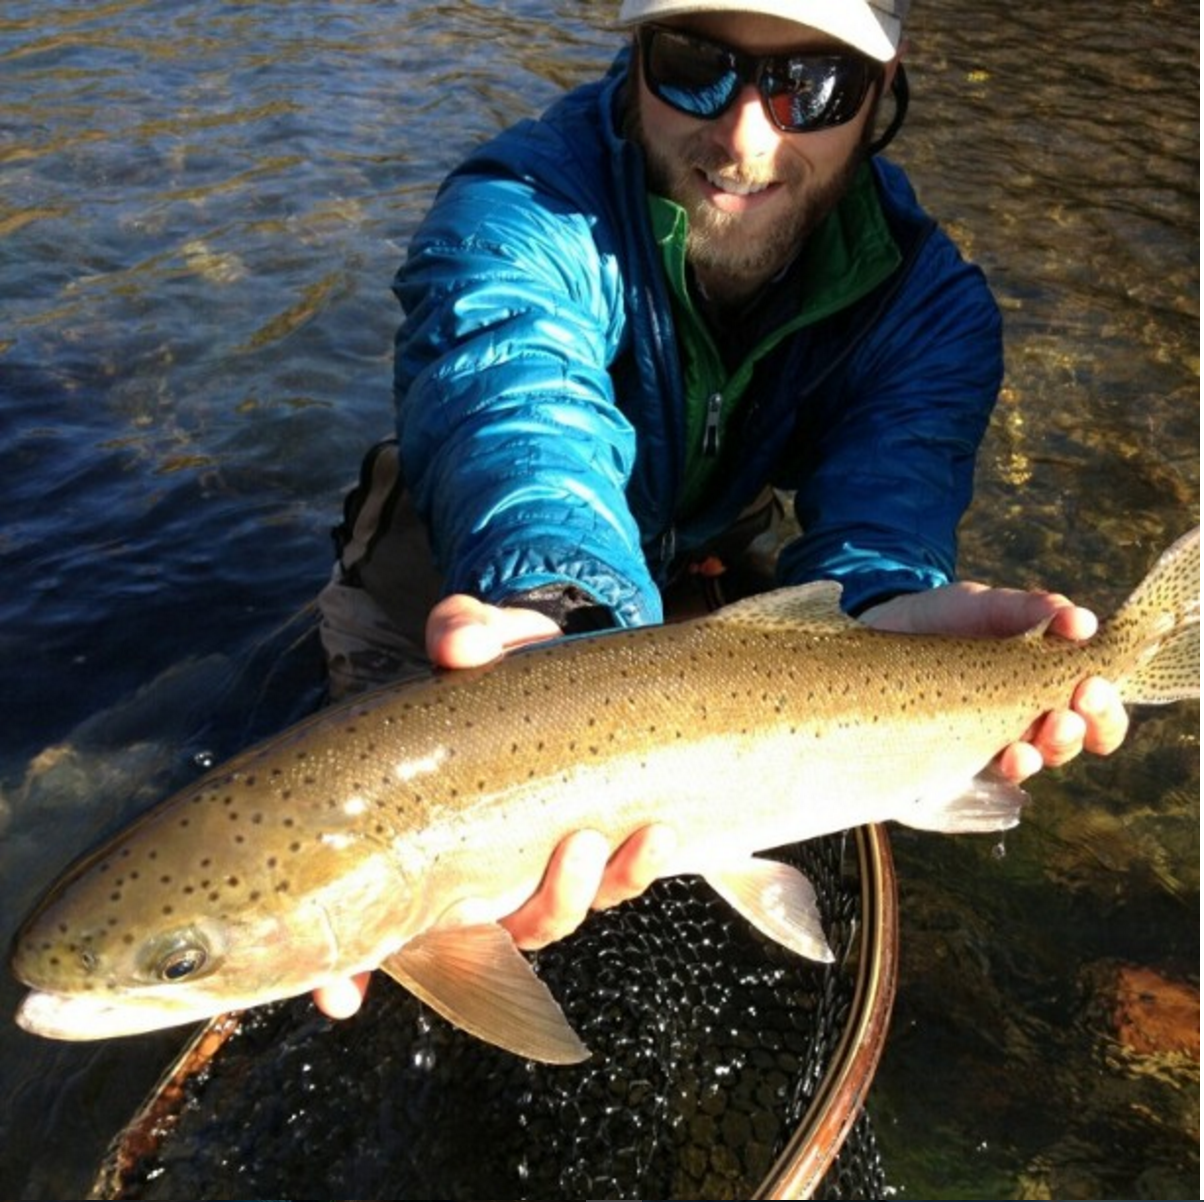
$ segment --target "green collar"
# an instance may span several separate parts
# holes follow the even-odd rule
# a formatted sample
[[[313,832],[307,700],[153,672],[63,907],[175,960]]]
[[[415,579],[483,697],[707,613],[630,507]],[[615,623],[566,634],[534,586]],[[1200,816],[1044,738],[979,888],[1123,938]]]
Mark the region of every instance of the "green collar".
[[[728,420],[750,383],[756,363],[790,334],[844,309],[871,292],[897,268],[903,259],[888,227],[868,163],[859,170],[848,193],[808,240],[799,258],[784,275],[781,286],[796,290],[796,299],[772,305],[779,318],[750,338],[751,347],[734,370],[729,370],[690,291],[685,251],[688,220],[685,209],[664,197],[648,195],[653,233],[662,251],[664,269],[671,288],[685,397],[685,469],[678,511],[686,515],[701,504],[714,474]]]
[[[796,315],[802,324],[810,324],[843,309],[869,293],[896,269],[902,257],[886,223],[870,167],[863,163],[846,195],[809,239],[801,254],[802,271],[790,273],[803,282]],[[651,193],[648,198],[654,236],[662,252],[665,269],[676,299],[693,307],[688,288],[685,255],[688,216],[680,204]]]

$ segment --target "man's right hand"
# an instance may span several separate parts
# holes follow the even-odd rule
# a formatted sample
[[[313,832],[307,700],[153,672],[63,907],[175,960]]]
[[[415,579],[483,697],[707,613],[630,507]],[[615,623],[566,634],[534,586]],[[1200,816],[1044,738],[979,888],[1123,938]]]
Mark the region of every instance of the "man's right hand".
[[[560,636],[560,628],[552,619],[534,610],[493,606],[468,595],[456,594],[445,598],[433,608],[427,620],[425,636],[428,656],[436,666],[444,668],[465,668],[483,666],[516,647]]]

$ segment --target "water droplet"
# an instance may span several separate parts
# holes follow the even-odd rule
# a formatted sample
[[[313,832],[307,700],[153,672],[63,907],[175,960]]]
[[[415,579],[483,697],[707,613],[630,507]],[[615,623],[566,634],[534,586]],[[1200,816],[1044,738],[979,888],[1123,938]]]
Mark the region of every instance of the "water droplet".
[[[996,860],[1003,860],[1007,854],[1006,843],[1002,838],[993,846],[991,854]]]
[[[211,769],[216,764],[217,760],[216,754],[210,750],[203,750],[196,753],[193,757],[193,761],[196,766],[203,770]]]

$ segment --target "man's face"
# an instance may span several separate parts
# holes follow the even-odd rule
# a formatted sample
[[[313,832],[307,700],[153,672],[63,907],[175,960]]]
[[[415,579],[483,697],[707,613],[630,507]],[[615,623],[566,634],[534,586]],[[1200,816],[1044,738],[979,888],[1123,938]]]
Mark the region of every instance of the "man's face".
[[[810,133],[782,133],[769,119],[756,88],[745,86],[729,109],[716,119],[705,120],[683,114],[655,97],[640,80],[629,110],[630,135],[643,146],[652,189],[678,203],[688,212],[690,235],[687,254],[701,285],[714,300],[735,302],[746,298],[783,267],[844,192],[863,156],[878,91],[872,87],[857,116],[842,125]],[[778,18],[731,13],[685,18],[672,23],[690,33],[757,55],[848,49],[817,31]]]

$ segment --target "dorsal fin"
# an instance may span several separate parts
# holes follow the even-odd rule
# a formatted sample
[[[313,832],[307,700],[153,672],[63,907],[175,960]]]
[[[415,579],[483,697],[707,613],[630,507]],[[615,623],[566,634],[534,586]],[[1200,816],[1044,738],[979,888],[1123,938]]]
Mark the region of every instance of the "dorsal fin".
[[[709,617],[709,621],[765,629],[811,630],[822,633],[834,633],[861,626],[858,622],[844,614],[839,605],[842,587],[837,581],[826,580],[782,588],[748,597],[724,607]]]

